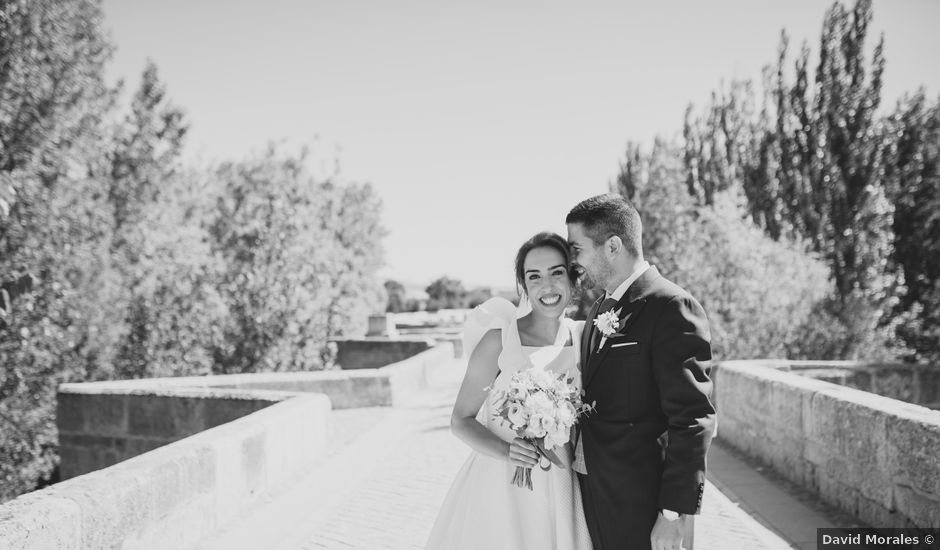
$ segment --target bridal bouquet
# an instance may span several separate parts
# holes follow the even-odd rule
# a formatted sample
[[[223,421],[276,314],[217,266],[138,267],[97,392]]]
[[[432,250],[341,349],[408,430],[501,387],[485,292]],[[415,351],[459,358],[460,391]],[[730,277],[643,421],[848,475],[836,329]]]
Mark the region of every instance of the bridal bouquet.
[[[545,470],[550,469],[552,463],[564,467],[553,450],[569,442],[571,430],[579,417],[593,408],[582,403],[581,392],[574,384],[574,378],[562,373],[552,373],[540,368],[529,368],[513,373],[508,388],[498,394],[494,414],[509,424],[517,436],[533,443],[548,462],[545,466],[539,465]],[[517,486],[532,489],[531,468],[517,467],[512,482]]]

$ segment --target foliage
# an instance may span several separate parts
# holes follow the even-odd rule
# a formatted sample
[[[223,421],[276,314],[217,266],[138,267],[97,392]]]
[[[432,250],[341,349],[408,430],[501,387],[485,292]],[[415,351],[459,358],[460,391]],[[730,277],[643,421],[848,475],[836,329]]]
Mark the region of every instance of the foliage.
[[[169,102],[155,65],[148,63],[131,104],[131,112],[115,130],[113,144],[108,156],[108,201],[113,213],[114,234],[109,247],[126,293],[120,297],[121,317],[124,321],[114,360],[114,373],[102,373],[105,377],[129,378],[209,374],[212,370],[212,350],[221,340],[220,327],[225,316],[225,307],[214,285],[220,269],[217,260],[211,253],[203,219],[211,207],[203,193],[205,185],[195,172],[183,173],[179,160],[188,128],[181,110]]]
[[[155,66],[148,63],[126,116],[117,116],[117,90],[104,85],[103,72],[112,50],[102,31],[100,0],[0,0],[0,502],[34,488],[39,480],[51,478],[56,461],[55,390],[63,382],[122,377],[164,376],[323,367],[329,337],[359,331],[381,300],[375,274],[382,261],[380,203],[371,186],[314,180],[306,174],[303,155],[292,158],[274,154],[208,169],[187,167],[180,161],[188,126],[181,109],[170,103]]]
[[[634,145],[630,145],[613,190],[622,194],[634,203],[641,215],[644,231],[644,254],[664,275],[689,291],[701,302],[709,318],[715,358],[766,357],[784,357],[804,319],[808,316],[815,302],[825,295],[828,287],[826,266],[805,251],[801,243],[772,240],[750,220],[744,207],[744,199],[732,189],[714,189],[709,196],[710,205],[700,204],[701,197],[689,194],[681,150],[659,140],[647,157]]]
[[[0,2],[0,189],[0,281],[16,280],[28,274],[34,282],[32,291],[16,298],[0,331],[0,501],[33,487],[37,479],[50,476],[55,463],[54,397],[57,383],[83,378],[87,369],[101,360],[100,336],[108,330],[98,314],[110,291],[109,263],[100,245],[109,235],[102,183],[87,177],[103,159],[99,129],[114,98],[101,75],[112,50],[99,27],[101,15],[99,2],[91,0],[23,1]]]
[[[407,295],[405,287],[399,282],[394,280],[386,280],[383,285],[386,292],[387,298],[386,312],[393,313],[398,313],[406,311],[406,305]]]
[[[216,204],[209,227],[213,253],[222,258],[223,270],[218,287],[229,314],[222,343],[214,350],[214,371],[223,373],[286,370],[306,370],[323,367],[327,338],[364,331],[368,313],[375,311],[382,295],[374,277],[382,260],[380,242],[379,201],[369,185],[339,185],[330,181],[316,181],[304,166],[306,152],[297,157],[281,156],[273,147],[263,156],[246,162],[225,164],[215,172]]]
[[[900,298],[895,311],[899,322],[898,332],[901,338],[913,351],[912,359],[940,365],[940,99],[930,102],[921,91],[900,101],[888,124],[890,134],[896,136],[891,153],[891,162],[886,163],[886,174],[895,211],[892,227],[895,235],[893,261],[904,280],[906,291]]]
[[[432,312],[441,309],[458,309],[467,307],[467,292],[460,281],[446,276],[442,276],[431,283],[426,289],[429,298],[427,310]]]
[[[699,204],[711,204],[714,194],[726,189],[743,191],[751,218],[775,240],[804,242],[828,264],[833,289],[814,309],[813,320],[803,328],[802,347],[790,349],[791,356],[820,358],[891,357],[903,352],[893,334],[905,322],[896,315],[897,296],[904,293],[903,281],[891,261],[898,216],[891,195],[889,174],[897,171],[898,157],[893,156],[893,130],[875,113],[881,101],[881,83],[885,64],[883,38],[875,45],[870,63],[866,58],[866,40],[872,16],[871,0],[858,0],[850,11],[837,2],[826,13],[821,37],[819,60],[814,74],[810,69],[810,48],[804,44],[794,63],[792,81],[787,77],[788,37],[783,33],[776,66],[765,71],[763,102],[758,115],[754,107],[753,92],[749,83],[734,82],[728,90],[715,94],[702,117],[695,119],[688,111],[684,136],[684,164],[689,192]]]

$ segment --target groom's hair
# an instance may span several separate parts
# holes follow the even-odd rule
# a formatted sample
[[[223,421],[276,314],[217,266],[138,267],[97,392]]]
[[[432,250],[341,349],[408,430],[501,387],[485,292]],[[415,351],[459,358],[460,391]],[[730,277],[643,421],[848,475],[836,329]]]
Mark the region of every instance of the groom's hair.
[[[637,257],[642,256],[642,224],[639,214],[634,206],[621,196],[616,194],[605,194],[589,198],[576,205],[568,214],[566,218],[566,224],[577,223],[582,225],[586,234],[592,241],[595,246],[600,246],[608,239],[615,235],[620,238],[628,252]]]

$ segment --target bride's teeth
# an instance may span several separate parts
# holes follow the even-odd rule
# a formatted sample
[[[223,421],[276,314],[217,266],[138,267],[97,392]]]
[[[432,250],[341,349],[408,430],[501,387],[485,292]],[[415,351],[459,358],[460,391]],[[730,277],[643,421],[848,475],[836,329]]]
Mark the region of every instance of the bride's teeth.
[[[549,306],[557,304],[560,299],[560,295],[555,294],[550,297],[544,296],[539,299],[543,304]]]

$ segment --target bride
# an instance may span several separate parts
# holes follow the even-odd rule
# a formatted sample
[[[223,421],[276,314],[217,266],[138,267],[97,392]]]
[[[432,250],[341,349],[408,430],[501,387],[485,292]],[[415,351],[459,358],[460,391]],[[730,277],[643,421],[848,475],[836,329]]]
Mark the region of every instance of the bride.
[[[456,400],[451,419],[452,432],[472,448],[473,452],[457,475],[439,513],[426,546],[426,550],[528,550],[590,550],[591,543],[585,523],[578,482],[572,469],[553,466],[546,471],[540,467],[536,448],[516,435],[501,419],[495,417],[496,395],[508,385],[512,372],[533,367],[570,374],[580,385],[579,358],[581,324],[563,317],[571,297],[575,274],[571,272],[568,244],[560,235],[546,232],[537,234],[522,245],[518,252],[515,264],[516,280],[523,293],[519,310],[503,298],[492,298],[471,312],[464,331],[465,348],[470,354],[467,370]],[[511,483],[516,466],[532,468],[532,491]],[[563,463],[570,465],[572,453],[570,442],[560,453]]]

